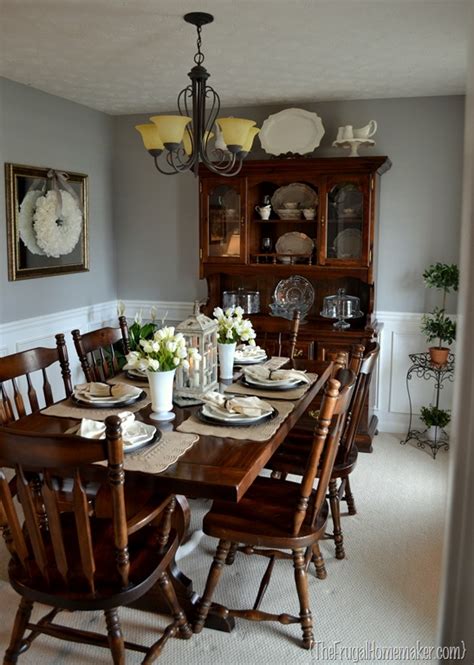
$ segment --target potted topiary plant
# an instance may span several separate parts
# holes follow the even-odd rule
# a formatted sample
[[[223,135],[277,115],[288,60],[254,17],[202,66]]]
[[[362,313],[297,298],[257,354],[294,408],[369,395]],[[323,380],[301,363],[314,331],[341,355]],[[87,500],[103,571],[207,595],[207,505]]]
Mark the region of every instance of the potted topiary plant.
[[[439,439],[438,433],[438,429],[444,429],[449,423],[451,418],[449,411],[438,408],[440,407],[430,405],[429,407],[422,407],[420,411],[420,418],[426,426],[426,435],[429,440],[436,441]]]
[[[457,265],[453,264],[443,264],[438,262],[429,266],[422,275],[426,286],[437,289],[442,291],[442,306],[434,308],[433,312],[422,317],[422,332],[426,335],[428,343],[437,340],[438,344],[429,348],[430,357],[433,364],[440,366],[446,364],[450,349],[443,344],[450,345],[455,340],[456,334],[456,324],[450,317],[446,315],[446,297],[452,291],[458,291],[459,275],[459,271]]]

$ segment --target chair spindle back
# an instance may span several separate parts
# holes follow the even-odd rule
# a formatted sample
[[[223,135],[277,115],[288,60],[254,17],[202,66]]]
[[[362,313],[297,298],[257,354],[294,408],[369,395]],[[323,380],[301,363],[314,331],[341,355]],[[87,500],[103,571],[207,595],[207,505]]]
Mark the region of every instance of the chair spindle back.
[[[25,578],[32,586],[39,585],[44,590],[56,590],[59,583],[62,588],[80,590],[93,595],[96,591],[94,550],[91,523],[93,516],[81,475],[81,466],[108,458],[108,469],[104,468],[104,483],[109,483],[112,500],[112,521],[105,520],[100,532],[110,534],[110,551],[115,550],[115,563],[117,570],[117,590],[127,587],[129,569],[128,540],[124,493],[123,448],[120,419],[116,416],[106,418],[106,440],[92,440],[70,435],[39,435],[0,427],[0,525],[7,546],[14,560],[23,567]],[[60,497],[61,480],[64,469],[73,480],[71,512],[66,513]],[[80,571],[70,566],[71,552],[79,552]],[[14,501],[14,494],[18,495],[24,515],[24,529]],[[16,476],[8,483],[3,467],[15,469]],[[38,514],[38,499],[43,503],[44,521]],[[32,471],[36,479],[34,484],[29,480]]]
[[[344,463],[348,461],[353,448],[360,423],[364,405],[366,401],[372,376],[376,365],[380,350],[379,344],[374,342],[368,346],[360,363],[357,377],[355,390],[353,395],[345,428],[341,441],[340,448],[338,455],[338,461]]]
[[[114,346],[117,342],[121,342],[124,356],[130,351],[129,344],[128,328],[126,317],[119,316],[119,328],[106,327],[83,334],[77,329],[72,331],[72,335],[77,354],[83,371],[88,382],[98,381],[103,382],[112,377],[120,371],[119,363]]]
[[[257,340],[263,348],[268,349],[269,355],[283,356],[287,354],[290,359],[294,359],[297,344],[301,317],[299,310],[294,310],[293,317],[289,322],[284,319],[274,318],[269,318],[262,323],[256,328]]]
[[[315,524],[326,497],[328,486],[347,415],[356,380],[355,375],[349,370],[339,370],[338,379],[330,378],[326,385],[311,448],[300,487],[300,496],[294,517],[293,526],[293,535],[297,535],[306,517],[307,510],[311,508],[311,525]],[[319,481],[312,505],[310,507],[310,500],[314,482],[319,469]]]
[[[63,334],[57,334],[56,339],[56,348],[39,347],[0,358],[0,424],[6,425],[26,415],[28,406],[30,412],[35,412],[42,408],[39,402],[37,391],[34,386],[31,375],[34,372],[41,371],[42,377],[42,394],[46,407],[54,403],[52,389],[46,370],[55,363],[59,362],[66,396],[69,396],[72,392],[71,376],[65,339]],[[22,393],[19,385],[19,377],[25,377],[27,391]]]

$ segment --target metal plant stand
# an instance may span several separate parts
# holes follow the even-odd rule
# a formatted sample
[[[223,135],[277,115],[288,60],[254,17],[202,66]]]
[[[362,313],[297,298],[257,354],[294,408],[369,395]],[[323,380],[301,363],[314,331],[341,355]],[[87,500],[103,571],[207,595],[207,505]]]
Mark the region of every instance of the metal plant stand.
[[[408,354],[412,363],[407,372],[406,379],[406,383],[409,402],[409,425],[407,434],[404,440],[400,441],[401,444],[405,444],[411,440],[415,440],[417,447],[424,449],[427,444],[431,449],[433,459],[435,459],[439,449],[449,450],[449,437],[445,430],[437,427],[434,440],[429,439],[427,435],[427,429],[424,430],[412,429],[412,422],[413,418],[412,407],[412,403],[410,391],[410,382],[413,375],[418,378],[428,381],[435,380],[435,406],[439,408],[439,403],[440,393],[446,381],[453,382],[454,378],[454,354],[450,353],[446,364],[439,367],[432,364],[429,353],[425,353]]]

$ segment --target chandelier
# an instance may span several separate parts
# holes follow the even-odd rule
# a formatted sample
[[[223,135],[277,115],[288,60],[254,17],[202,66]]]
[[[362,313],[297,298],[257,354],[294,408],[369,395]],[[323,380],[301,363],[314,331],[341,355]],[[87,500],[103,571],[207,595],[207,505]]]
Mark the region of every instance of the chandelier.
[[[235,175],[240,171],[243,159],[248,155],[255,137],[259,131],[254,121],[235,117],[219,118],[220,98],[216,91],[206,83],[210,75],[203,65],[204,55],[201,50],[201,36],[202,26],[214,21],[213,15],[200,12],[193,12],[185,15],[183,20],[197,27],[197,51],[193,58],[195,63],[188,75],[192,83],[179,93],[177,101],[179,115],[159,115],[150,117],[151,123],[136,126],[142,137],[145,148],[154,159],[155,167],[162,173],[169,175],[191,170],[197,175],[200,161],[212,172],[225,176]]]

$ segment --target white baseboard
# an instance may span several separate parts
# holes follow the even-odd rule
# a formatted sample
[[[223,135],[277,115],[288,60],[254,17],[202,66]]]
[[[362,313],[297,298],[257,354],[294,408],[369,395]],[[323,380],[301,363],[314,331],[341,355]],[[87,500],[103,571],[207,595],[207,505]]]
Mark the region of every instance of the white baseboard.
[[[379,431],[404,434],[407,430],[409,418],[409,404],[406,385],[406,373],[410,363],[408,354],[426,350],[426,342],[420,331],[422,314],[414,313],[378,311],[377,319],[383,326],[381,337],[381,353],[375,381],[376,385],[374,410],[379,419]],[[81,380],[81,374],[76,359],[70,333],[75,327],[85,331],[116,323],[117,311],[117,301],[112,301],[27,319],[0,324],[0,355],[6,355],[38,346],[55,346],[54,334],[64,332],[66,336],[74,381]],[[165,301],[123,300],[127,318],[132,319],[141,309],[143,318],[148,320],[151,306],[156,306],[158,320],[174,323],[183,320],[192,313],[193,302]],[[418,426],[416,415],[422,405],[428,405],[434,398],[434,383],[413,377],[410,384],[415,422]],[[441,407],[451,408],[452,384],[447,384],[442,393]]]

